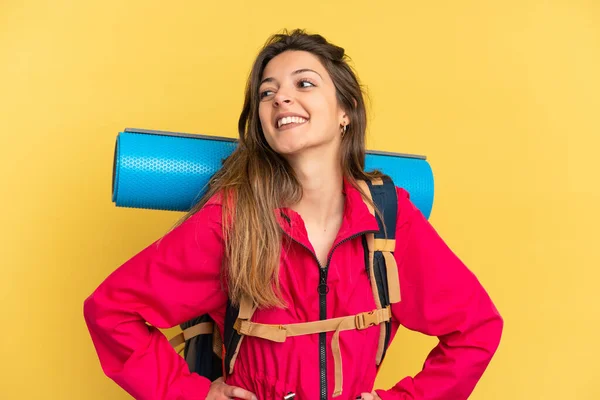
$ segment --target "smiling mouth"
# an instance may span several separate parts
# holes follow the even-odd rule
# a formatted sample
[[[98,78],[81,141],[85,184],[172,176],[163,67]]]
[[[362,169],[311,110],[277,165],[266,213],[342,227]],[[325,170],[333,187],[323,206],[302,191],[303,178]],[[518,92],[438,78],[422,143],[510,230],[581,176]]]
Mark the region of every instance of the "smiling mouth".
[[[308,119],[302,117],[298,117],[294,116],[295,117],[287,117],[279,119],[276,123],[276,125],[277,129],[281,130],[290,129],[308,122]]]
[[[277,129],[280,131],[289,130],[304,124],[307,122],[305,121],[306,122],[298,123],[290,123],[282,126]]]

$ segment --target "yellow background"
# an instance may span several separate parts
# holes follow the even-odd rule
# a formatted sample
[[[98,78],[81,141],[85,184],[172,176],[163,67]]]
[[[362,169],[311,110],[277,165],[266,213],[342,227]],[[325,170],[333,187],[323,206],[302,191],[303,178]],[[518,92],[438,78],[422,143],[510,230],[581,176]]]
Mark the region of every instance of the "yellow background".
[[[127,399],[127,394],[103,376],[82,318],[82,301],[108,273],[163,233],[182,215],[178,213],[116,208],[110,199],[114,142],[118,131],[128,126],[234,137],[245,81],[254,56],[268,35],[284,28],[304,27],[346,48],[371,98],[368,148],[427,155],[436,176],[436,195],[431,221],[454,250],[480,278],[507,321],[501,347],[474,393],[472,399],[600,399],[598,338],[600,310],[598,291],[600,276],[598,151],[600,144],[600,3],[592,0],[446,1],[312,1],[183,1],[41,1],[3,0],[0,4],[0,152],[2,218],[0,284],[2,339],[0,343],[0,399]],[[387,388],[407,374],[416,374],[435,339],[402,330],[376,384]]]

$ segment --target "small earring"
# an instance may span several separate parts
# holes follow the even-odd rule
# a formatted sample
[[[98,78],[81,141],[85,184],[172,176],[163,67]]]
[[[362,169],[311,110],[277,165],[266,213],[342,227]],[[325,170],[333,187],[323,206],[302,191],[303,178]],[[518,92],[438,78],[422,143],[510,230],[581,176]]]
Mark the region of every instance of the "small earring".
[[[347,131],[347,129],[348,125],[344,124],[342,124],[341,127],[341,134],[343,138],[344,136]]]

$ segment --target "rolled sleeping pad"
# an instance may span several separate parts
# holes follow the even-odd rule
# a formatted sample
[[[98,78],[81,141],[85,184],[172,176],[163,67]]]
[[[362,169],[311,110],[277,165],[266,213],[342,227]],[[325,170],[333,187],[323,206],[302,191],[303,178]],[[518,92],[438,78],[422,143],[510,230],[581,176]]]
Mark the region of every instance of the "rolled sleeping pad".
[[[112,191],[112,200],[118,207],[139,208],[174,211],[188,211],[200,200],[210,179],[222,166],[222,161],[232,153],[237,145],[237,140],[230,138],[183,133],[128,128],[117,135],[114,152]],[[396,185],[405,189],[410,193],[411,200],[428,219],[433,205],[434,189],[433,173],[425,156],[374,151],[367,151],[365,162],[365,170],[370,171],[376,169],[391,177]]]

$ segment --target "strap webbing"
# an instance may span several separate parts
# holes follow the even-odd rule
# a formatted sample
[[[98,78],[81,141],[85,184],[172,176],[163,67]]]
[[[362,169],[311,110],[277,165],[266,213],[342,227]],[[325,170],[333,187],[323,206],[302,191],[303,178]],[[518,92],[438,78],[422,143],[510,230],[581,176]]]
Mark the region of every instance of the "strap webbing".
[[[246,320],[238,319],[233,327],[242,335],[257,337],[276,342],[284,342],[289,337],[335,331],[331,345],[334,358],[335,376],[335,386],[333,397],[336,397],[342,394],[343,380],[343,370],[339,337],[341,331],[352,330],[356,329],[361,330],[378,325],[391,319],[391,311],[389,307],[378,309],[369,312],[365,312],[350,316],[310,322],[280,325],[276,325],[256,323]]]
[[[248,296],[242,295],[240,302],[238,317],[234,324],[234,329],[236,329],[236,324],[238,324],[238,321],[249,321],[254,313],[257,307]],[[227,352],[233,352],[228,366],[226,367],[231,375],[232,372],[244,337],[245,336],[241,335],[235,349],[227,349]]]
[[[382,251],[385,260],[387,272],[387,281],[388,285],[389,297],[390,304],[397,303],[401,301],[401,294],[399,282],[399,274],[397,265],[394,256],[388,251]]]
[[[196,336],[203,334],[213,334],[214,324],[211,322],[204,322],[190,327],[184,330],[180,333],[170,339],[169,342],[174,348],[184,343],[188,340]]]
[[[249,320],[252,316],[253,315],[256,308],[252,301],[248,296],[244,295],[242,295],[242,297],[240,301],[240,306],[239,311],[238,318],[244,320]]]

